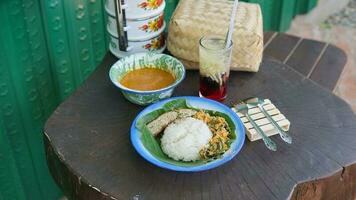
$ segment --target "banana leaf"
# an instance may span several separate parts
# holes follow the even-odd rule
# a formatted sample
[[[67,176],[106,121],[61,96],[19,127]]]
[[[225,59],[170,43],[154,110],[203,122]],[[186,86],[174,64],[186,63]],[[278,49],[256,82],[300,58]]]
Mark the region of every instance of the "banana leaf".
[[[147,127],[146,125],[164,113],[177,109],[184,108],[188,108],[192,109],[199,110],[188,105],[185,99],[177,99],[169,102],[163,105],[162,108],[151,112],[143,116],[137,120],[136,124],[136,128],[140,131],[141,135],[141,141],[145,148],[155,157],[160,161],[164,162],[178,166],[184,167],[197,166],[202,165],[215,159],[218,159],[219,157],[212,159],[208,159],[191,162],[179,161],[174,160],[170,158],[162,151],[160,143],[160,138],[154,137]],[[218,116],[223,117],[226,121],[228,125],[231,140],[230,145],[236,138],[235,132],[236,128],[233,122],[228,115],[217,111],[207,110],[203,110],[213,116]]]

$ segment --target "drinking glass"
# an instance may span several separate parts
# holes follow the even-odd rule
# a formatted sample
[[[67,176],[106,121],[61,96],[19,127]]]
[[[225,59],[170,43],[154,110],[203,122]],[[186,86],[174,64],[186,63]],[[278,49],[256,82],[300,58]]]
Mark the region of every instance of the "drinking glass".
[[[199,60],[200,64],[199,68],[200,78],[200,85],[199,94],[200,96],[218,101],[222,101],[226,98],[227,94],[227,82],[229,77],[230,69],[232,46],[233,46],[232,41],[230,46],[226,47],[225,40],[226,39],[214,36],[209,36],[200,38],[199,56]]]

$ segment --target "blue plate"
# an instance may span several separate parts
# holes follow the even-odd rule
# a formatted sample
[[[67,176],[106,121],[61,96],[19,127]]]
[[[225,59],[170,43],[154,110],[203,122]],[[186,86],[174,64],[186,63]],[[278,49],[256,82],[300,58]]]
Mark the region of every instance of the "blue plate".
[[[215,168],[229,161],[235,157],[239,152],[244,144],[245,136],[245,132],[243,124],[239,117],[228,107],[222,104],[215,101],[203,98],[197,97],[192,97],[189,96],[185,97],[179,97],[171,98],[158,102],[147,107],[137,115],[131,126],[131,141],[134,147],[139,154],[148,161],[153,164],[159,167],[175,171],[190,172],[195,172],[207,170]],[[196,108],[218,111],[227,114],[231,119],[234,123],[236,127],[236,138],[231,145],[229,150],[220,158],[216,160],[196,166],[179,166],[172,164],[164,162],[158,159],[153,155],[146,149],[141,141],[141,133],[135,126],[137,120],[143,116],[153,111],[161,108],[166,103],[176,99],[185,99],[190,106]]]

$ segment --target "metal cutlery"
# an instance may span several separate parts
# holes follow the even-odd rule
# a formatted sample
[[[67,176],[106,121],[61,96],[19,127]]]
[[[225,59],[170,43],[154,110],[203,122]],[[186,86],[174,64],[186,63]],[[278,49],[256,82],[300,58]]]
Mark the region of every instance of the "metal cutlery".
[[[264,102],[264,100],[256,97],[251,97],[253,98],[244,99],[246,100],[242,101],[249,105],[253,106],[257,106],[261,111],[267,118],[277,130],[282,140],[286,142],[287,143],[291,144],[292,142],[292,137],[284,131],[272,117],[268,113],[264,108],[263,106]]]
[[[245,116],[247,116],[246,117],[252,125],[258,134],[262,137],[263,141],[267,148],[273,151],[275,151],[277,150],[277,146],[276,143],[271,140],[263,131],[254,121],[251,117],[248,112],[248,108],[246,104],[241,104],[241,103],[234,106],[236,110]]]

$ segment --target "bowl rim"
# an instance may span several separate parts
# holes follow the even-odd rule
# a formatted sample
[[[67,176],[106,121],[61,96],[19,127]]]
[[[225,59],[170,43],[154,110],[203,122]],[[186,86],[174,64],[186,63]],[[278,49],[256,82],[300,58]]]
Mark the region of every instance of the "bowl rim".
[[[174,171],[185,172],[197,172],[209,170],[220,166],[232,160],[242,149],[244,145],[245,141],[245,129],[240,117],[230,108],[223,104],[212,100],[200,97],[194,96],[180,96],[166,99],[153,104],[147,107],[138,114],[134,120],[131,125],[130,132],[130,139],[133,146],[137,153],[147,161],[152,164],[158,167]],[[151,154],[143,145],[138,134],[139,132],[135,125],[137,121],[141,116],[147,112],[158,109],[165,103],[176,99],[185,99],[189,102],[190,101],[202,101],[202,105],[203,104],[207,103],[220,108],[233,120],[236,127],[236,135],[237,137],[228,151],[224,153],[222,157],[216,160],[207,163],[202,165],[194,166],[179,166],[169,163],[160,160]]]
[[[132,54],[128,56],[122,58],[113,64],[110,68],[109,73],[109,77],[112,83],[117,87],[123,91],[130,93],[143,94],[161,93],[174,88],[183,81],[186,75],[186,71],[184,65],[177,59],[172,56],[166,54],[160,53],[149,52],[145,53],[138,53]],[[112,75],[114,68],[115,68],[123,62],[123,59],[136,56],[143,56],[148,54],[149,56],[153,56],[152,55],[161,57],[163,56],[167,56],[172,59],[173,59],[179,63],[181,68],[183,69],[183,73],[181,77],[178,79],[176,79],[174,83],[166,87],[156,90],[150,90],[146,91],[138,90],[131,89],[124,86],[118,81],[114,79],[113,79]]]

